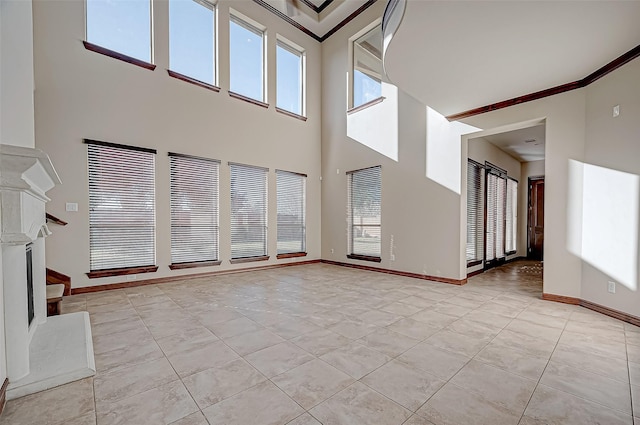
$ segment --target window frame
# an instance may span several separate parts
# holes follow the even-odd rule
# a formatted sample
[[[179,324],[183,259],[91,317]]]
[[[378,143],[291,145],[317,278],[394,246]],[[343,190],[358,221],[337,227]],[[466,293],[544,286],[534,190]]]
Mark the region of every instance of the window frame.
[[[220,265],[220,226],[219,222],[220,192],[220,160],[169,152],[170,172],[170,185],[169,189],[170,195],[170,239],[171,259],[170,270],[179,269]],[[179,194],[194,195],[192,199],[199,202],[206,198],[205,189],[194,193],[186,193],[180,190],[186,179],[177,179],[173,172],[183,165],[182,172],[188,174],[197,174],[201,175],[206,171],[213,173],[212,181],[197,180],[201,187],[211,188],[213,192],[212,203],[205,208],[196,209],[196,215],[201,217],[205,214],[212,213],[214,218],[213,223],[210,227],[215,236],[215,240],[209,242],[216,248],[214,258],[192,259],[185,261],[176,261],[178,256],[174,251],[178,241],[174,237],[174,230],[188,228],[193,230],[193,226],[178,225],[174,218],[174,212],[176,208],[174,204],[174,197]],[[189,242],[187,238],[181,242]],[[181,184],[175,185],[176,180]],[[208,165],[211,169],[205,170]]]
[[[276,204],[277,226],[276,245],[277,259],[305,256],[307,255],[306,250],[306,185],[307,175],[305,174],[282,170],[276,170]],[[302,238],[300,242],[302,250],[297,250],[281,251],[279,246],[280,240],[280,229],[282,225],[280,221],[280,214],[279,179],[279,175],[286,175],[294,177],[299,177],[301,180],[301,185],[302,199],[300,199],[302,212],[301,213],[301,230]]]
[[[233,97],[252,102],[257,103],[261,106],[268,106],[268,73],[267,28],[250,18],[231,8],[229,10],[229,31],[228,35],[229,51],[229,59],[228,63],[229,71],[229,94]],[[246,30],[251,32],[261,37],[261,80],[262,88],[261,92],[262,98],[256,99],[252,97],[231,89],[232,82],[231,67],[232,62],[231,58],[232,54],[231,35],[231,24],[234,23],[240,26]]]
[[[347,191],[348,195],[347,204],[348,240],[348,254],[346,258],[366,261],[381,262],[382,248],[382,165],[369,167],[346,172],[347,178]],[[380,235],[379,241],[380,247],[378,256],[363,254],[354,252],[354,216],[353,197],[354,193],[353,182],[353,177],[358,174],[370,171],[376,169],[378,170],[379,186],[379,224],[356,225],[362,227],[378,227]]]
[[[156,168],[155,159],[157,151],[154,149],[105,142],[88,139],[83,139],[84,144],[88,145],[87,150],[88,183],[89,219],[89,247],[90,271],[86,273],[89,278],[94,278],[151,272],[155,272],[159,268],[155,264],[157,260],[157,222],[156,217],[157,213],[156,182],[155,176]],[[127,155],[131,156],[147,154],[151,155],[151,170],[147,170],[145,174],[151,177],[152,181],[146,182],[153,200],[152,221],[152,234],[150,247],[153,253],[153,265],[147,264],[124,265],[121,267],[116,267],[94,268],[93,257],[92,218],[94,197],[99,195],[92,195],[92,191],[91,186],[101,182],[101,180],[92,178],[93,173],[106,174],[105,168],[92,164],[92,150],[101,148],[115,150],[122,155]],[[109,228],[108,220],[104,220],[107,222],[97,226],[97,228]],[[127,178],[117,174],[112,180],[119,181]],[[132,226],[131,228],[139,228],[150,227],[149,226]],[[97,150],[93,155],[102,155]],[[112,158],[108,160],[115,162]],[[140,174],[137,179],[139,180]]]
[[[306,118],[306,92],[307,88],[306,79],[306,50],[278,34],[276,36],[276,109],[280,112],[284,112],[288,114],[292,114],[298,117]],[[277,56],[278,48],[282,48],[292,54],[298,56],[299,60],[299,69],[298,69],[300,81],[300,96],[299,100],[300,108],[300,113],[293,111],[291,111],[278,105],[279,92],[278,81],[279,63],[278,65]]]
[[[348,77],[347,102],[347,112],[353,112],[361,110],[379,103],[385,99],[382,93],[379,97],[363,103],[359,105],[355,105],[354,99],[355,95],[355,80],[354,76],[355,72],[355,43],[365,35],[369,33],[377,27],[380,27],[380,32],[382,25],[382,18],[379,18],[368,25],[349,38],[348,51],[349,58],[348,59],[349,68]],[[380,84],[382,85],[382,80]]]
[[[475,254],[473,258],[466,258],[467,267],[472,267],[483,263],[485,258],[484,235],[484,206],[483,202],[484,186],[484,180],[485,166],[469,158],[467,164],[467,245],[465,251],[467,255],[469,251],[469,244],[471,243]],[[474,185],[476,192],[473,196],[475,200],[475,205],[471,205],[470,198],[470,177],[469,172],[471,168],[477,170],[477,178],[474,178]],[[475,231],[472,232],[470,222],[475,217]],[[473,235],[471,242],[469,240],[469,235]]]
[[[507,179],[506,192],[505,223],[505,252],[507,256],[513,255],[517,252],[518,220],[518,180],[508,176]],[[512,233],[511,237],[513,245],[511,250],[507,243],[507,233]],[[510,190],[510,183],[515,185],[514,191]],[[511,203],[511,212],[508,208]],[[514,196],[515,194],[515,199],[509,199]],[[509,228],[509,224],[511,225],[511,229]],[[510,217],[511,222],[508,221]],[[512,213],[511,217],[508,216]]]

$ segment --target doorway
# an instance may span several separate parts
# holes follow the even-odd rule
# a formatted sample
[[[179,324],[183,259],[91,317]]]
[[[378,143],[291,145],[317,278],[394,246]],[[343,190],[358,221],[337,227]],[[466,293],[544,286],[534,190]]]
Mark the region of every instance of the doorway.
[[[536,177],[529,177],[528,182],[528,231],[527,254],[527,258],[533,260],[543,261],[544,231],[544,192],[545,180],[543,175]]]

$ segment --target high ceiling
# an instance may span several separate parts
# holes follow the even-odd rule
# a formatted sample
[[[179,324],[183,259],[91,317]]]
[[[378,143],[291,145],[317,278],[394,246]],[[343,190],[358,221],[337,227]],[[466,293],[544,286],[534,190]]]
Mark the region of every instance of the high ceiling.
[[[385,70],[390,81],[442,114],[450,115],[579,80],[590,74],[640,44],[640,1],[446,1],[430,1],[408,0],[403,20],[385,53]]]

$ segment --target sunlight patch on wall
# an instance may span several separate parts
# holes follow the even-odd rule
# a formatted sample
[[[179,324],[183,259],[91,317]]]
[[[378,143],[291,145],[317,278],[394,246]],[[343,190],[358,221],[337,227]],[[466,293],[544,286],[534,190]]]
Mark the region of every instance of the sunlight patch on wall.
[[[570,187],[572,187],[570,202],[578,202],[577,190],[582,185],[581,234],[577,235],[575,229],[568,228],[568,248],[586,262],[630,289],[636,291],[638,286],[638,228],[640,196],[640,176],[594,165],[570,161]],[[575,252],[579,241],[581,247],[580,252]],[[577,218],[574,206],[573,219]],[[577,174],[582,167],[582,177]]]
[[[426,138],[426,177],[451,190],[457,194],[461,193],[461,135],[478,131],[478,128],[458,122],[450,122],[441,114],[427,106],[426,111],[427,116],[426,123],[427,127]]]
[[[398,88],[388,83],[382,82],[382,95],[385,99],[380,103],[365,108],[365,109],[352,113],[347,116],[347,136],[356,141],[395,161],[398,161]]]

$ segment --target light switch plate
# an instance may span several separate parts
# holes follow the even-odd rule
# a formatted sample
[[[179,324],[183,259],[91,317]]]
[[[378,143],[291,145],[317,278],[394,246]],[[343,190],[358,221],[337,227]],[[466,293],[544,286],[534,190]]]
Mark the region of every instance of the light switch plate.
[[[78,203],[66,203],[66,211],[69,212],[77,212],[78,210]]]
[[[613,117],[618,117],[620,114],[620,105],[615,105],[613,108]]]

